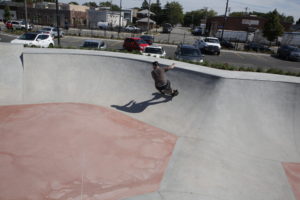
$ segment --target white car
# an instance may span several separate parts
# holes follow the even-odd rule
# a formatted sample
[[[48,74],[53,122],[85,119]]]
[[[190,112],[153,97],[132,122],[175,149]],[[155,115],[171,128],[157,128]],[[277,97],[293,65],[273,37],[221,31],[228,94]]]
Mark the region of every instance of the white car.
[[[160,58],[164,58],[166,55],[166,53],[164,49],[162,49],[164,48],[160,46],[156,46],[152,45],[154,46],[149,46],[145,47],[142,53],[143,55],[155,57]]]
[[[56,27],[45,27],[41,29],[37,32],[44,33],[46,33],[51,35],[53,37],[58,37],[58,31]],[[61,33],[59,33],[60,37],[64,37],[64,33],[60,28],[59,32]]]
[[[125,31],[133,32],[137,32],[140,31],[140,28],[139,28],[135,26],[130,25],[126,27],[125,26]]]
[[[20,36],[16,39],[12,40],[11,43],[16,44],[23,44],[24,46],[35,47],[53,47],[54,45],[54,43],[53,38],[49,35],[51,34],[37,33],[26,33]]]
[[[221,46],[218,38],[212,37],[207,37],[203,39],[199,39],[195,41],[194,46],[200,50],[201,50],[202,53],[206,53],[220,55],[220,52]]]
[[[203,39],[200,39],[199,41],[199,39],[195,41],[194,46],[195,46],[200,49],[201,49],[205,46],[217,46],[220,50],[221,48],[221,46],[218,38],[212,37],[207,37]]]
[[[26,26],[24,21],[11,21],[12,27],[14,29],[24,29],[25,31]],[[31,26],[28,22],[27,25],[28,30],[32,30],[32,24]]]

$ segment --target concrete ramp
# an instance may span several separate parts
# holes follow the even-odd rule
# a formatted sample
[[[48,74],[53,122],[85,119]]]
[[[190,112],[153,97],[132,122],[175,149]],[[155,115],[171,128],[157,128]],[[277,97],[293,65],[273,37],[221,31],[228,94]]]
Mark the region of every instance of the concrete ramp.
[[[3,104],[18,103],[22,103],[22,80],[23,76],[22,55],[23,47],[19,45],[13,45],[5,43],[0,43],[0,99],[0,105]]]
[[[299,199],[299,189],[293,187],[298,184],[287,177],[288,169],[282,166],[289,163],[300,163],[300,78],[259,73],[222,71],[175,61],[177,67],[167,74],[172,86],[179,90],[179,95],[172,99],[159,96],[155,90],[151,74],[153,58],[136,55],[117,53],[75,50],[41,49],[23,49],[24,73],[21,67],[9,74],[6,68],[15,66],[20,60],[19,55],[15,55],[15,62],[0,66],[1,105],[16,104],[31,104],[72,102],[77,103],[85,103],[102,106],[117,111],[178,136],[177,142],[171,158],[158,191],[126,199],[130,200],[238,200],[264,200],[283,199],[288,200]],[[3,83],[8,86],[7,75],[20,81],[17,83],[22,86],[13,91],[2,90]],[[174,61],[163,59],[156,59],[163,65],[170,64]],[[11,95],[18,97],[14,100]]]

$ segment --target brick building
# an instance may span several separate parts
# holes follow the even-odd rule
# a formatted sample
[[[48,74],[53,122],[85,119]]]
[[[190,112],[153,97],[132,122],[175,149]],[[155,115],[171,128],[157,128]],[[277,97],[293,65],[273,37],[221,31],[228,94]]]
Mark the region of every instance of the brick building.
[[[58,16],[58,25],[62,27],[64,26],[65,22],[68,22],[69,26],[74,27],[85,27],[88,22],[88,18],[87,11],[90,7],[77,5],[72,5],[61,3],[59,3]],[[41,3],[27,4],[27,15],[29,22],[36,24],[45,25],[56,25],[56,4],[48,2],[39,2]],[[0,6],[0,10],[4,10],[5,6],[8,5],[12,13],[16,13],[16,17],[13,19],[24,20],[25,18],[25,14],[24,3],[18,3],[8,1],[4,2],[1,2]]]
[[[254,16],[244,16],[242,17],[226,17],[226,20],[224,29],[227,30],[241,31],[254,32],[257,30],[262,30],[263,27],[267,20],[265,18]],[[217,17],[212,17],[207,19],[206,30],[210,35],[214,35],[218,30],[223,28],[224,20],[224,16],[215,16]],[[289,30],[292,24],[283,22],[281,23],[284,27],[286,32]]]

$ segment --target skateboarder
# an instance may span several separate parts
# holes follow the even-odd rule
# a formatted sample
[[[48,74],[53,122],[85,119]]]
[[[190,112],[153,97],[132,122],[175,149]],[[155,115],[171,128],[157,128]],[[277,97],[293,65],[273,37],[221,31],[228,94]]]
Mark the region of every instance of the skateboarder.
[[[172,90],[170,81],[168,80],[167,80],[165,72],[174,68],[175,67],[175,63],[167,67],[162,68],[160,67],[158,62],[156,61],[152,63],[153,67],[153,71],[151,72],[152,78],[153,78],[155,82],[155,86],[158,91],[163,94],[167,94],[172,96],[176,96],[178,93],[178,91],[176,90]]]

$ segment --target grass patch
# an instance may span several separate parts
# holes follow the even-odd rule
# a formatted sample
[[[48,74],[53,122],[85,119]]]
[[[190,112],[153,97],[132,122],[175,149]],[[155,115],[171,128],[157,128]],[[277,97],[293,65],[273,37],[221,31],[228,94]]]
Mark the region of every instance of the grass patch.
[[[3,31],[3,32],[15,35],[21,35],[25,33],[27,31],[23,30],[10,29],[6,29],[4,30]]]

